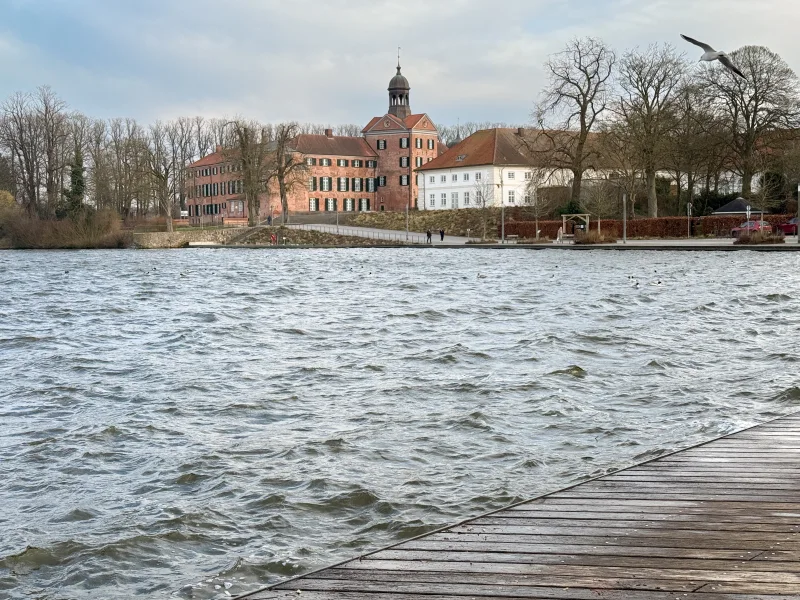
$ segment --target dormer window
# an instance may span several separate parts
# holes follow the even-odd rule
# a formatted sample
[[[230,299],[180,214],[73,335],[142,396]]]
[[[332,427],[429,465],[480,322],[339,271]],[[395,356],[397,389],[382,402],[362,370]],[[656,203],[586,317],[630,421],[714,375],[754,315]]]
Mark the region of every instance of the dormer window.
[[[465,160],[467,156],[468,155],[459,155],[455,158],[457,162],[461,162]]]

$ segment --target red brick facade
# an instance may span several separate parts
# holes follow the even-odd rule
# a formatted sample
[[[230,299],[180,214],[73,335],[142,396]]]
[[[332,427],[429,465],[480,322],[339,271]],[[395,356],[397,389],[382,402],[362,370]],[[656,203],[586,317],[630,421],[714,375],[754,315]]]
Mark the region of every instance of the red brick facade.
[[[382,117],[374,117],[362,131],[363,137],[333,136],[329,129],[322,135],[301,135],[293,140],[292,147],[306,164],[303,180],[294,185],[288,195],[289,213],[336,211],[401,211],[415,208],[420,194],[415,170],[436,158],[441,150],[435,125],[426,114],[410,114],[408,85],[398,66],[398,75],[391,82],[389,112]],[[247,209],[242,191],[241,174],[236,164],[225,157],[221,147],[188,167],[187,188],[189,218],[192,225],[219,223],[227,219],[248,217]],[[280,215],[282,209],[278,190],[272,184],[260,201],[260,220]]]

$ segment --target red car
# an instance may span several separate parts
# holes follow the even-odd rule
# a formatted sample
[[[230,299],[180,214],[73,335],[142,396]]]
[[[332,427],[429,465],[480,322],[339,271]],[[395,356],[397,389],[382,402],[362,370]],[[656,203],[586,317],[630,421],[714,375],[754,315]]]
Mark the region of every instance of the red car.
[[[798,219],[795,217],[790,220],[786,223],[779,225],[778,228],[781,231],[786,235],[796,235],[798,231]]]
[[[731,236],[735,238],[744,233],[753,233],[755,232],[772,233],[772,227],[767,221],[748,221],[743,223],[738,227],[733,228],[731,231]]]

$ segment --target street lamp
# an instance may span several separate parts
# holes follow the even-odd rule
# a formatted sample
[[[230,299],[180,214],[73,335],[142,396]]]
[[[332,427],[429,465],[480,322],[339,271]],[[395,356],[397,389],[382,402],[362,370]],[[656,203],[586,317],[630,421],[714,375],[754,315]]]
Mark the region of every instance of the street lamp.
[[[406,211],[406,242],[408,242],[409,236],[409,209],[410,199],[407,199]]]
[[[627,195],[626,193],[623,193],[622,201],[623,205],[623,244],[627,243]]]
[[[692,203],[687,203],[687,238],[691,238],[691,218],[693,206]]]
[[[798,183],[798,187],[797,189],[798,193],[797,212],[797,216],[798,218],[796,223],[796,227],[797,243],[800,244],[800,183]]]

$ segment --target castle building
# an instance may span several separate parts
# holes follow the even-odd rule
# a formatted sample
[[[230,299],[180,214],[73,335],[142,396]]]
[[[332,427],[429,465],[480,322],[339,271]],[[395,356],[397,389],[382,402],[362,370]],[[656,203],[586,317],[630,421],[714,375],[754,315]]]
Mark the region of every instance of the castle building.
[[[397,71],[389,84],[389,109],[384,115],[371,119],[359,136],[334,136],[329,128],[324,135],[299,134],[291,143],[291,148],[306,164],[303,185],[293,185],[288,194],[289,213],[330,212],[401,211],[417,208],[421,178],[414,171],[433,160],[446,149],[439,141],[439,134],[432,120],[425,113],[413,114],[410,105],[410,86],[398,62]],[[187,206],[191,225],[207,224],[247,218],[240,166],[218,146],[216,151],[187,167]],[[282,211],[279,194],[271,185],[260,200],[260,218],[277,217]]]

